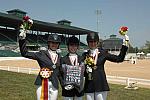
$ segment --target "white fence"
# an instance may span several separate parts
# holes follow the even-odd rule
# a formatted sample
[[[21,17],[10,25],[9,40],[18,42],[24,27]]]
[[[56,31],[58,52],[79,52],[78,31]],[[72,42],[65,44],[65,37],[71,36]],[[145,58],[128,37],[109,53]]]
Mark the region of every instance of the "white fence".
[[[150,88],[150,80],[146,79],[134,78],[125,77],[113,76],[107,76],[107,80],[110,82],[115,82],[113,83],[121,84],[129,86],[131,82],[132,83],[136,83],[138,86],[142,86]]]
[[[13,60],[32,60],[24,57],[23,57],[0,57],[0,61]]]
[[[4,66],[0,66],[0,70],[5,70],[9,71],[22,73],[33,74],[38,74],[39,70],[38,68],[28,68],[16,67]]]
[[[107,78],[108,82],[113,83],[115,83],[129,86],[130,83],[135,83],[139,86],[144,86],[145,88],[145,86],[149,88],[150,88],[150,80],[137,78],[122,77],[116,76],[111,76],[107,75]],[[0,66],[0,70],[5,70],[10,71],[23,73],[32,74],[38,74],[39,73],[39,69],[37,68],[28,68],[16,67],[4,66]]]

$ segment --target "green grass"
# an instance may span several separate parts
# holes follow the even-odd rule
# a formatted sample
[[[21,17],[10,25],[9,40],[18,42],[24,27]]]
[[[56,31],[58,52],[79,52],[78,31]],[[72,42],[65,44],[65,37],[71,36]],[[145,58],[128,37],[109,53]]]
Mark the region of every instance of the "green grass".
[[[31,75],[20,73],[11,72],[5,71],[0,70],[0,100],[36,100],[36,88],[34,84],[35,78],[36,80],[36,75]],[[120,85],[110,84],[110,89],[112,90],[108,93],[107,100],[149,100],[150,96],[150,89],[142,88],[137,89],[139,90],[127,90],[123,88],[126,86]],[[59,89],[59,95],[58,100],[61,100],[61,89]]]
[[[150,89],[146,88],[140,88],[136,90],[128,90],[123,88],[126,87],[122,85],[110,84],[110,90],[111,90],[108,95],[107,99],[110,100],[150,100],[149,97],[150,99]]]
[[[35,100],[35,93],[36,87],[34,85],[34,81],[36,77],[35,75],[31,75],[19,73],[11,72],[4,71],[0,71],[0,100]]]

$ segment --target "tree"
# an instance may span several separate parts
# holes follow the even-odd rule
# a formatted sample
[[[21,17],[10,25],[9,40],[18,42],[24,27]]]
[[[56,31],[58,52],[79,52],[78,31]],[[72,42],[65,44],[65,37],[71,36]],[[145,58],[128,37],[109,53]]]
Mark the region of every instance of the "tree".
[[[131,53],[137,53],[139,51],[137,46],[136,48],[135,46],[135,49],[130,43],[129,46],[128,52]]]
[[[150,41],[146,41],[146,42],[143,48],[142,47],[142,51],[146,53],[150,53]]]

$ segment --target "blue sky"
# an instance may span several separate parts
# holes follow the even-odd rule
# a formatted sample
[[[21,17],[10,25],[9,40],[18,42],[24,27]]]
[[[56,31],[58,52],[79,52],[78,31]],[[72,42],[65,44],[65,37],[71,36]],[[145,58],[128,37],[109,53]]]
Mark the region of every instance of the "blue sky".
[[[146,40],[150,41],[150,30],[149,32],[150,26],[150,0],[1,0],[0,7],[0,12],[2,12],[6,13],[6,11],[14,9],[19,9],[24,11],[27,12],[30,17],[34,19],[43,21],[55,23],[60,20],[65,19],[66,19],[72,22],[72,26],[75,26],[95,31],[97,31],[97,19],[96,10],[100,10],[101,12],[98,17],[99,20],[98,31],[100,34],[100,38],[104,39],[108,38],[112,34],[118,35],[116,36],[121,37],[118,33],[119,28],[122,26],[127,26],[129,29],[128,34],[130,38],[131,45],[134,47],[140,47],[144,45],[146,41]],[[85,37],[83,37],[82,41],[85,42]]]

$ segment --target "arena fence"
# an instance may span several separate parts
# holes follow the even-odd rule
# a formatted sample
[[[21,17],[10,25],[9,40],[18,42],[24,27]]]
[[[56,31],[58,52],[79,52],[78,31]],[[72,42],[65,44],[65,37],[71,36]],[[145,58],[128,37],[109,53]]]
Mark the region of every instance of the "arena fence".
[[[4,66],[0,66],[0,70],[5,70],[15,72],[21,73],[34,74],[38,74],[39,73],[39,69],[37,68],[28,68],[16,67]]]
[[[115,76],[111,76],[107,75],[107,79],[109,83],[113,83],[125,85],[130,86],[132,84],[136,84],[136,86],[137,86],[144,87],[142,86],[150,88],[150,80],[146,79],[135,78],[125,77]],[[5,70],[9,71],[22,73],[33,74],[38,74],[39,73],[39,69],[37,68],[28,68],[16,67],[4,66],[0,66],[0,70]]]
[[[125,85],[133,87],[131,85],[139,86],[143,87],[147,87],[150,88],[150,80],[146,79],[135,78],[125,77],[115,76],[111,76],[107,75],[107,78],[108,82],[113,83]]]

